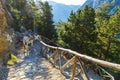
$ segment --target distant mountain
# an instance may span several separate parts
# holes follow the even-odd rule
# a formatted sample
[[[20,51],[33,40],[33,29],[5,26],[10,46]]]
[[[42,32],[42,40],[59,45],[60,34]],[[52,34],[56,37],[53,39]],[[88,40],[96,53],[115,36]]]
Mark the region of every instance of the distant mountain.
[[[111,3],[109,2],[115,1],[114,6],[113,4],[110,8],[110,12],[109,10],[110,13],[115,13],[117,9],[118,6],[120,6],[120,0],[86,0],[86,1],[81,7],[82,10],[85,6],[86,5],[90,5],[88,6],[95,8],[93,9],[97,9],[100,5],[101,7],[102,3],[106,2],[107,3]]]
[[[53,11],[52,12],[54,16],[53,19],[56,24],[59,20],[65,21],[66,23],[68,16],[69,18],[70,13],[72,10],[75,11],[79,9],[80,7],[80,5],[67,5],[59,3],[53,2],[54,1],[49,1],[49,3],[52,7]]]
[[[67,5],[59,3],[53,2],[54,1],[49,1],[49,3],[52,7],[53,11],[52,12],[54,16],[53,19],[56,24],[59,20],[65,21],[66,23],[68,16],[69,18],[70,13],[72,10],[75,11],[79,9],[79,8],[82,9],[86,6],[84,5],[89,5],[89,6],[94,8],[95,9],[96,9],[102,5],[102,3],[107,2],[108,3],[114,1],[115,1],[114,5],[111,6],[109,12],[109,13],[114,14],[116,11],[118,6],[120,6],[120,0],[86,0],[86,1],[82,6],[78,5]]]
[[[106,0],[86,0],[86,1],[81,7],[82,10],[85,6],[85,5],[89,5],[91,7],[95,9],[96,9]]]

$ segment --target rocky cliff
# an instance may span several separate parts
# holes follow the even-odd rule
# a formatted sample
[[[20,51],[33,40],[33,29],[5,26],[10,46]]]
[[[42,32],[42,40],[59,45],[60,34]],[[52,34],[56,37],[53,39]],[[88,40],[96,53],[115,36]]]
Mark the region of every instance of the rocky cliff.
[[[9,49],[10,43],[9,38],[8,40],[9,34],[7,32],[7,25],[8,27],[6,17],[5,10],[4,10],[2,5],[0,1],[0,65],[1,67],[3,63],[7,63],[6,62],[9,57]]]

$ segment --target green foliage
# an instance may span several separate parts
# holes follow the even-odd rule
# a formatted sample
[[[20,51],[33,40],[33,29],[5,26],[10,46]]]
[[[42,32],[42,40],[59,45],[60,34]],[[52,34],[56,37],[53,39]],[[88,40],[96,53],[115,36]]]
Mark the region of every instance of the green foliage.
[[[9,60],[7,63],[7,65],[12,66],[15,64],[12,60]]]
[[[18,31],[25,31],[22,29],[20,29],[24,27],[25,30],[29,30],[30,29],[34,32],[36,33],[37,32],[42,35],[45,36],[50,39],[58,37],[57,36],[56,29],[54,28],[53,19],[52,21],[53,16],[52,12],[50,11],[52,11],[52,7],[47,3],[49,2],[42,2],[40,1],[36,3],[35,2],[34,0],[16,0],[18,1],[14,0],[10,1],[9,0],[7,1],[8,3],[8,7],[15,21],[14,20],[13,28]]]
[[[20,31],[21,27],[21,26],[26,28],[27,29],[31,29],[32,31],[36,31],[34,30],[37,29],[38,33],[50,39],[56,38],[58,34],[58,40],[59,44],[63,46],[74,50],[79,52],[85,54],[105,60],[113,62],[118,63],[120,64],[120,40],[117,35],[120,34],[120,8],[118,8],[118,11],[113,15],[108,14],[110,6],[112,6],[114,2],[112,2],[109,4],[104,3],[104,4],[95,11],[94,9],[88,6],[84,6],[86,7],[82,10],[77,10],[77,12],[75,12],[71,11],[71,13],[69,17],[67,22],[64,22],[60,21],[57,25],[57,34],[55,29],[53,19],[52,21],[53,16],[52,11],[52,7],[47,3],[49,2],[43,2],[39,1],[39,3],[35,3],[34,0],[7,0],[9,9],[15,21],[13,26],[15,29],[16,30]],[[11,60],[8,61],[8,65],[13,65],[17,62],[17,58],[13,55],[11,55]],[[112,73],[117,75],[119,73],[118,72],[107,70],[110,71]]]
[[[56,31],[54,27],[52,17],[53,19],[53,15],[51,11],[52,11],[52,7],[50,6],[48,2],[46,2],[38,4],[41,5],[41,14],[43,15],[40,16],[41,22],[40,20],[39,32],[40,34],[50,39],[57,37],[56,36]]]
[[[104,5],[96,10],[96,12],[91,8],[87,6],[82,10],[77,10],[79,11],[75,12],[72,11],[68,19],[68,22],[59,22],[57,31],[58,35],[58,42],[65,47],[72,49],[81,53],[83,53],[91,56],[94,57],[116,63],[120,64],[120,40],[118,36],[119,33],[120,35],[120,8],[119,6],[117,12],[113,15],[108,14],[109,8],[112,5],[110,4],[102,4]],[[118,74],[120,73],[113,70],[109,70],[108,68],[108,71],[114,75],[116,80],[120,79],[119,78]]]
[[[14,20],[14,24],[12,25],[14,29],[20,31],[20,27],[23,25],[27,12],[26,6],[27,4],[27,0],[6,0],[7,7],[9,11],[10,12],[11,12],[12,17],[13,15]],[[17,25],[17,26],[16,27],[16,25]]]
[[[108,4],[106,9],[105,4],[103,5],[105,6],[101,8],[96,11],[96,14],[93,9],[87,6],[82,10],[77,10],[79,11],[75,12],[72,11],[68,19],[68,22],[59,22],[57,31],[58,33],[58,42],[65,47],[70,48],[79,52],[94,56],[94,57],[98,57],[98,58],[106,60],[116,62],[120,62],[118,61],[117,60],[120,56],[117,56],[120,50],[119,51],[120,45],[119,47],[120,41],[118,38],[117,40],[117,36],[120,32],[120,22],[119,18],[120,14],[120,10],[118,7],[118,12],[116,14],[112,15],[107,14],[105,11],[105,10],[109,10]],[[115,59],[115,58],[118,58],[116,60]]]
[[[10,59],[7,63],[7,65],[8,65],[12,66],[18,62],[18,58],[16,56],[12,54],[10,54]]]
[[[98,47],[100,48],[96,49],[97,53],[99,56],[99,58],[108,60],[109,61],[115,61],[115,57],[114,57],[115,55],[117,59],[116,53],[117,54],[116,52],[120,49],[117,48],[120,47],[116,44],[120,44],[119,40],[117,40],[117,34],[119,34],[120,29],[119,25],[120,27],[120,22],[119,18],[120,12],[119,14],[119,10],[118,8],[118,12],[112,16],[109,17],[109,19],[104,16],[101,17],[104,17],[103,20],[99,19],[100,21],[97,22],[98,30],[99,34],[98,32],[97,46],[100,46]],[[98,19],[98,16],[97,17]]]
[[[94,9],[93,9],[90,7],[87,6],[83,9],[85,10],[79,10],[75,13],[72,11],[69,18],[68,17],[68,21],[69,22],[65,23],[60,22],[59,24],[60,25],[58,26],[62,26],[60,30],[60,27],[59,27],[58,34],[59,38],[61,38],[68,48],[70,48],[79,52],[91,55],[93,55],[94,48],[95,44],[94,44],[96,41],[97,34],[95,24],[95,13]],[[65,31],[62,31],[63,30]]]

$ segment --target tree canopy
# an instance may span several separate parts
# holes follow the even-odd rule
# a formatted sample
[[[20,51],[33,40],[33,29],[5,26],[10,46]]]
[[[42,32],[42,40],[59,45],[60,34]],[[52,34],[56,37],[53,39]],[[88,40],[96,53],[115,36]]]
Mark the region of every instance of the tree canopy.
[[[33,0],[21,0],[23,1],[19,0],[21,1],[11,0],[12,1],[7,0],[8,4],[8,8],[13,16],[14,20],[14,23],[12,27],[16,30],[19,31],[24,32],[26,30],[30,30],[41,35],[48,37],[50,39],[55,38],[56,36],[56,31],[54,27],[53,20],[52,8],[49,4],[48,2],[42,2],[40,1],[36,2]]]

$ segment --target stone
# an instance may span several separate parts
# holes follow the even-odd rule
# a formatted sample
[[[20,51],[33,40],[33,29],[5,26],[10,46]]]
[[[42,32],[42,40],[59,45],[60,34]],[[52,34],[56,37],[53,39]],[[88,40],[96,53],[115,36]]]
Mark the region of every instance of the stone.
[[[12,79],[8,79],[11,80],[18,80],[15,78],[10,78]]]
[[[24,75],[24,73],[25,72],[21,71],[19,73],[20,77],[22,75]]]
[[[24,75],[19,77],[21,78],[19,79],[25,79],[27,77]]]

